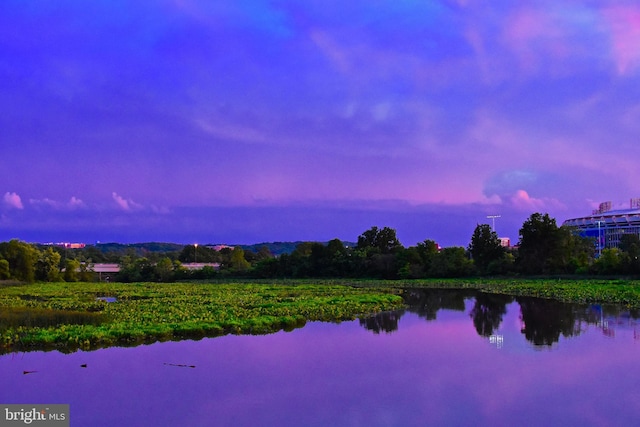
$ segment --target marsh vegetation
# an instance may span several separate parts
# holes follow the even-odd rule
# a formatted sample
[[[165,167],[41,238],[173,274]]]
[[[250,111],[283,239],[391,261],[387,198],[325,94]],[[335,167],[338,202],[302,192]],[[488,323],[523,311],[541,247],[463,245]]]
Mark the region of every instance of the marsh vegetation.
[[[177,284],[141,283],[133,284],[73,283],[43,283],[37,284],[5,286],[0,289],[0,346],[2,352],[32,349],[59,349],[65,351],[96,348],[114,345],[134,345],[166,340],[235,334],[263,334],[303,326],[308,320],[335,321],[351,320],[360,316],[401,307],[403,303],[398,290],[380,287],[370,288],[330,285],[319,286],[300,283],[289,285],[238,283],[202,284],[185,283]]]

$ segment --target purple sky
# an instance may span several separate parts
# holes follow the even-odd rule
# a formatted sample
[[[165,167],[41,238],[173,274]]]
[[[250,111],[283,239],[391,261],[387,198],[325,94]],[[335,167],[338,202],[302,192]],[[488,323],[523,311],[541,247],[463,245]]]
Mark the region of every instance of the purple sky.
[[[635,1],[423,1],[319,0],[245,1],[173,0],[157,1],[3,0],[0,9],[0,240],[108,242],[170,241],[186,243],[252,243],[277,240],[352,240],[373,225],[394,227],[405,247],[430,238],[445,246],[468,244],[475,225],[498,213],[497,233],[517,241],[519,228],[532,212],[547,212],[560,223],[567,218],[589,214],[602,200],[624,205],[639,194],[640,125],[640,5]]]

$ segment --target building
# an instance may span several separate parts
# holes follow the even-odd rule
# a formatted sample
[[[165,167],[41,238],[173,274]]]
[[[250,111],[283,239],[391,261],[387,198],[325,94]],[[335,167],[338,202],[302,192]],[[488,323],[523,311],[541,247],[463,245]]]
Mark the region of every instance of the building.
[[[605,202],[600,204],[598,209],[593,211],[591,215],[583,217],[570,219],[564,221],[563,226],[573,227],[579,230],[582,236],[593,238],[596,243],[596,247],[598,251],[607,248],[618,248],[623,235],[628,234],[633,234],[640,237],[640,198],[630,200],[630,207],[627,209],[612,209],[612,202]]]
[[[113,281],[120,271],[120,265],[113,263],[97,263],[89,265],[89,269],[95,273],[99,281]],[[188,271],[201,270],[206,267],[216,270],[220,269],[220,263],[184,263],[180,265]]]

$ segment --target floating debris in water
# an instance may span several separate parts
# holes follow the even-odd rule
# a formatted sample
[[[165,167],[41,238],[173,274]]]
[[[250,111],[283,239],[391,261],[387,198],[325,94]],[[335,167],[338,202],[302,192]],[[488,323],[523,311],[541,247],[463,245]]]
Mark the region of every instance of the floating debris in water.
[[[164,363],[164,365],[178,367],[182,367],[193,368],[197,367],[195,365],[179,364],[168,363]]]

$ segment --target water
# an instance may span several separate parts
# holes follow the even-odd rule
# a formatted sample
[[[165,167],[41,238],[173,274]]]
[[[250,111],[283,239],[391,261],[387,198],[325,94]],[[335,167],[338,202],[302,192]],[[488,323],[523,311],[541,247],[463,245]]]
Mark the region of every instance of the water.
[[[113,348],[68,354],[53,352],[14,353],[0,356],[1,403],[70,403],[71,426],[515,426],[598,426],[637,425],[640,420],[640,331],[635,314],[609,307],[568,305],[537,300],[479,296],[441,291],[413,294],[413,309],[340,324],[310,323],[301,329],[262,336],[228,336],[196,341],[167,342],[128,348]]]

